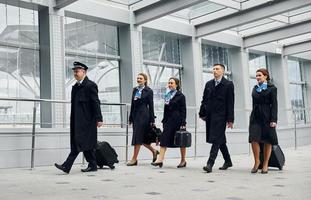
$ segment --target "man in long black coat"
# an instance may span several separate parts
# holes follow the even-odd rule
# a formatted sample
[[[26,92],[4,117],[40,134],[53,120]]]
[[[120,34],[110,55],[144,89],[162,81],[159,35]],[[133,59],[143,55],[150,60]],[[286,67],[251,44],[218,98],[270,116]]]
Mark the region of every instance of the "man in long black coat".
[[[229,152],[226,143],[226,138],[225,134],[226,124],[228,128],[233,128],[234,114],[234,86],[232,82],[223,77],[225,70],[225,66],[222,64],[214,64],[213,69],[214,78],[206,83],[202,100],[199,114],[200,118],[206,122],[206,142],[212,144],[209,158],[206,166],[202,168],[208,173],[212,172],[212,168],[213,166],[219,150],[220,149],[223,155],[225,161],[222,167],[218,168],[221,170],[225,170],[230,167],[232,167],[232,164]]]
[[[68,157],[65,162],[61,165],[55,163],[55,166],[66,173],[69,173],[74,162],[79,153],[82,151],[88,163],[88,168],[80,170],[83,172],[97,171],[97,166],[96,162],[95,151],[97,143],[97,127],[103,126],[102,113],[101,115],[100,102],[98,96],[98,87],[93,81],[89,80],[86,74],[88,67],[82,63],[78,62],[73,63],[74,76],[77,81],[75,85],[73,86],[71,94],[71,104],[70,127],[70,143],[71,151]]]

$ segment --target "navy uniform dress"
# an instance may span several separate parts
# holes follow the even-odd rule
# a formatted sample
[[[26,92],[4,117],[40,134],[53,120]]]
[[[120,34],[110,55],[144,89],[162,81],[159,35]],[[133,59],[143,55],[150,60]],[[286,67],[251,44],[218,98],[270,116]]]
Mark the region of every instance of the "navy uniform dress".
[[[147,86],[145,86],[140,93],[139,88],[136,87],[133,89],[132,98],[131,108],[130,112],[129,121],[133,123],[133,130],[132,145],[150,144],[151,143],[146,136],[148,132],[150,129],[151,123],[154,123],[155,119],[154,112],[153,93],[152,89]]]
[[[278,144],[278,140],[277,135],[275,128],[270,127],[270,122],[277,122],[278,105],[277,104],[277,88],[272,84],[268,82],[267,89],[261,90],[261,92],[257,92],[258,85],[255,86],[252,91],[253,109],[250,116],[249,133],[249,142],[267,143],[274,145]]]
[[[178,91],[175,94],[172,99],[170,99],[169,103],[165,104],[164,110],[164,114],[162,122],[163,124],[163,132],[160,141],[160,146],[163,147],[176,147],[174,144],[174,140],[175,132],[179,130],[181,126],[185,126],[186,124],[186,102],[185,97],[182,92]]]

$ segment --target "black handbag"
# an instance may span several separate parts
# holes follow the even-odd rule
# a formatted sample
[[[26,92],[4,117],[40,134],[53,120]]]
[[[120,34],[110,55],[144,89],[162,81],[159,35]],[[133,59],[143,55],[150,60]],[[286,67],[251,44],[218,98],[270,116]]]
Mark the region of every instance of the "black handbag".
[[[149,130],[147,135],[147,139],[148,138],[150,142],[156,142],[160,141],[160,140],[162,133],[161,129],[156,127],[155,125],[152,125]]]
[[[184,129],[180,129],[182,130],[176,131],[174,138],[174,145],[178,147],[190,147],[191,145],[191,133]]]

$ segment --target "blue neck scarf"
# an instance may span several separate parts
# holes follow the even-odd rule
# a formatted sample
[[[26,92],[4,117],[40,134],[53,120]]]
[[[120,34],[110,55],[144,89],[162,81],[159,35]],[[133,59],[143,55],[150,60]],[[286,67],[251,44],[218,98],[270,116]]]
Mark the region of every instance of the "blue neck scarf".
[[[267,88],[267,82],[263,82],[265,83],[258,84],[256,90],[258,93],[262,92],[262,90],[266,90]]]
[[[140,99],[141,98],[142,90],[146,87],[144,86],[137,86],[136,89],[137,89],[134,97],[134,100]]]
[[[167,105],[171,102],[170,101],[175,95],[177,91],[176,89],[169,90],[169,88],[164,96],[164,100],[166,105]]]

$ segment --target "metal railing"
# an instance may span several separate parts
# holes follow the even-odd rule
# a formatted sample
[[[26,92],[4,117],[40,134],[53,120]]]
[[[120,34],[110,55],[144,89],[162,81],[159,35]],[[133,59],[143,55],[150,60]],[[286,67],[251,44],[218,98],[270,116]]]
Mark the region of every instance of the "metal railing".
[[[59,100],[41,99],[34,99],[18,98],[20,99],[12,98],[0,98],[0,102],[2,101],[15,102],[33,102],[32,117],[32,122],[20,124],[27,124],[31,125],[31,148],[26,150],[31,150],[30,161],[30,166],[32,170],[35,166],[35,150],[41,150],[44,148],[36,148],[36,126],[45,124],[47,123],[37,122],[37,114],[38,105],[42,103],[49,103],[70,104],[70,101]],[[193,131],[193,156],[195,159],[198,155],[198,146],[201,144],[198,144],[198,133],[200,128],[204,135],[205,133],[205,124],[199,120],[198,114],[198,107],[187,107],[188,112],[187,119],[187,128]],[[121,103],[101,103],[101,106],[116,106],[120,107],[120,123],[116,124],[107,124],[110,125],[120,125],[120,127],[124,129],[125,134],[113,135],[114,136],[125,136],[125,145],[117,147],[125,147],[125,161],[128,162],[129,146],[129,125],[128,121],[129,111],[129,104]],[[295,148],[296,150],[298,145],[297,138],[297,126],[300,122],[296,120],[298,114],[299,116],[303,110],[305,117],[310,116],[311,112],[310,108],[305,109],[282,109],[278,111],[292,112],[294,125]],[[239,111],[243,114],[247,115],[252,111],[244,109],[242,110],[236,109],[235,115],[239,115]],[[54,148],[60,150],[65,148],[58,147],[59,148]],[[305,121],[310,121],[310,119],[305,119]],[[54,125],[59,123],[52,122]],[[0,124],[5,124],[4,122]],[[17,125],[20,123],[16,123]]]
[[[47,123],[37,122],[37,108],[40,103],[53,103],[70,104],[70,101],[61,100],[41,99],[21,98],[0,98],[0,101],[4,101],[23,102],[33,102],[32,117],[32,123],[14,123],[17,124],[29,124],[32,126],[31,129],[31,148],[28,150],[31,150],[31,156],[30,163],[31,169],[33,169],[35,165],[34,160],[35,162],[35,154],[36,146],[35,148],[36,134],[36,125],[40,125],[53,124],[51,123]],[[100,103],[101,106],[120,106],[120,114],[121,124],[120,122],[121,127],[126,127],[126,135],[125,133],[126,139],[127,137],[125,146],[128,147],[128,104],[122,103]],[[122,113],[123,111],[121,107],[125,107],[126,116],[122,118]],[[128,154],[128,148],[126,148],[126,154],[127,156]],[[125,119],[126,123],[121,122]],[[118,124],[108,124],[111,125],[120,125]],[[66,124],[64,123],[56,123],[59,124]],[[127,160],[128,159],[126,155],[126,159]],[[3,124],[7,124],[5,123],[0,123]]]

